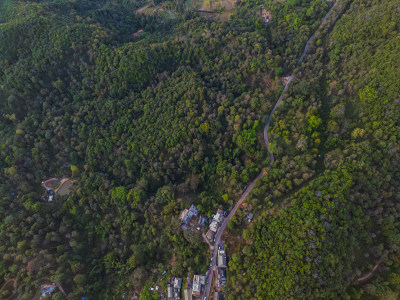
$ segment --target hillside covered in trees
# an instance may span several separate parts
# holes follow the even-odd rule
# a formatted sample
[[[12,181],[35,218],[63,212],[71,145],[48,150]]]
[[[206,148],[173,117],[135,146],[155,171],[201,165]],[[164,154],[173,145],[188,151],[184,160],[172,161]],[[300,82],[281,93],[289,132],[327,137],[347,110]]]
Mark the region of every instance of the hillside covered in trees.
[[[220,20],[197,12],[180,1],[146,3],[132,0],[4,0],[0,5],[0,285],[15,279],[15,289],[0,289],[0,298],[31,299],[38,295],[41,282],[50,280],[62,285],[68,296],[58,291],[53,299],[78,299],[83,296],[95,299],[110,299],[143,290],[146,284],[158,280],[162,271],[181,277],[206,272],[209,258],[208,248],[195,233],[182,232],[179,212],[193,203],[208,217],[218,208],[231,209],[245,186],[270,162],[263,139],[263,127],[284,87],[281,78],[295,72],[295,79],[271,123],[270,140],[275,162],[248,197],[246,206],[228,226],[240,243],[229,247],[228,284],[225,293],[228,299],[345,298],[395,299],[400,292],[399,232],[400,168],[399,146],[400,88],[400,1],[339,0],[325,26],[320,27],[321,21],[334,2],[317,0],[257,1],[238,1],[228,20]],[[57,195],[52,203],[43,202],[43,181],[51,177],[76,179],[70,195]],[[381,273],[366,285],[357,285],[357,278],[370,271],[378,262],[382,263]],[[315,31],[316,36],[304,63],[296,66],[306,42]],[[169,14],[144,14],[135,12],[146,4],[162,8]],[[240,216],[248,211],[256,213],[255,221],[248,226]],[[260,3],[270,11],[272,18],[267,24],[261,17]],[[144,293],[143,300],[153,296]]]
[[[295,80],[274,118],[271,130],[273,151],[278,158],[269,173],[259,181],[249,200],[251,206],[246,209],[264,210],[258,221],[242,232],[243,242],[230,262],[230,294],[246,299],[292,298],[307,299],[313,298],[336,299],[398,299],[400,294],[399,275],[400,155],[399,133],[400,103],[400,1],[351,1],[340,9],[341,13],[334,26],[328,26],[334,17],[328,19],[328,24],[316,34],[315,42],[302,66],[295,71]],[[379,264],[378,271],[371,280],[359,282],[360,278],[372,271]]]

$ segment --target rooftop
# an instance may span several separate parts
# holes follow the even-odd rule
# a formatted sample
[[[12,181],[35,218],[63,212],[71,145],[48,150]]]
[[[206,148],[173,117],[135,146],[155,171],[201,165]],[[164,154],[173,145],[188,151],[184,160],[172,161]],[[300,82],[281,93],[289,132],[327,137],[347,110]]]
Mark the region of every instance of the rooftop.
[[[175,278],[174,281],[174,288],[181,289],[182,282],[182,278]]]
[[[41,290],[42,296],[46,296],[45,295],[53,293],[53,292],[55,288],[55,283],[51,284],[49,284],[41,285]]]
[[[205,276],[203,275],[194,275],[193,281],[193,285],[192,294],[196,296],[197,297],[199,297],[203,288],[203,287],[205,284]]]
[[[192,289],[184,289],[184,299],[187,300],[192,300]]]
[[[168,284],[167,287],[167,294],[169,299],[172,299],[173,297],[173,286],[170,284]]]
[[[207,225],[206,224],[208,219],[206,217],[200,216],[198,223],[199,225],[203,227]]]
[[[180,217],[185,224],[188,224],[194,216],[196,216],[200,213],[196,206],[195,206],[192,204],[188,210],[186,208],[182,213],[181,211]]]
[[[222,214],[224,214],[223,210],[219,209],[218,208],[216,215],[215,213],[214,219],[216,222],[221,223],[223,221],[224,217],[224,215]]]
[[[209,227],[211,231],[216,232],[217,232],[217,230],[219,226],[218,222],[214,220],[213,220],[210,225]]]
[[[223,268],[227,267],[226,266],[226,255],[225,250],[219,250],[218,253],[218,267]]]
[[[215,231],[214,233],[211,229],[209,229],[206,234],[206,236],[209,240],[213,240],[215,235]]]

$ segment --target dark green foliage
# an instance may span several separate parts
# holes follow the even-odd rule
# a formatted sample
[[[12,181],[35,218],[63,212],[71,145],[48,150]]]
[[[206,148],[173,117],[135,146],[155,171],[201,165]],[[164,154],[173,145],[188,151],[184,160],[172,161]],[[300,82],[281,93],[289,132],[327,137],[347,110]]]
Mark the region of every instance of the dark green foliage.
[[[146,3],[130,0],[63,0],[19,1],[0,1],[0,190],[0,285],[12,277],[17,280],[17,292],[21,299],[34,299],[43,280],[54,280],[62,285],[70,297],[110,298],[141,289],[144,300],[154,297],[149,291],[150,283],[157,280],[164,269],[174,276],[206,272],[209,252],[198,231],[182,231],[178,212],[193,203],[207,216],[220,207],[231,208],[244,187],[268,162],[262,138],[263,125],[283,87],[279,79],[293,70],[308,38],[319,26],[329,6],[323,0],[265,1],[264,5],[273,15],[268,27],[261,21],[259,2],[241,1],[228,22],[214,21],[189,11],[178,1],[160,4],[178,14],[175,19],[133,13]],[[317,35],[304,64],[296,70],[296,79],[271,124],[271,148],[276,158],[275,164],[257,184],[247,202],[246,210],[253,209],[256,216],[252,226],[243,233],[246,244],[236,246],[243,253],[232,254],[228,270],[228,293],[233,297],[266,299],[275,298],[340,298],[365,294],[381,297],[398,293],[399,207],[399,85],[398,1],[355,0],[339,2],[327,25]],[[42,202],[41,180],[63,176],[75,178],[74,192],[67,196],[57,196],[52,204]],[[371,269],[378,260],[392,266],[387,279],[390,285],[377,280],[376,286],[345,290],[361,273]],[[227,226],[238,233],[244,222],[238,215]],[[268,218],[268,211],[280,205],[290,205],[278,215]],[[1,291],[0,297],[8,297],[12,291]],[[144,29],[144,35],[131,36],[140,29]],[[334,22],[347,8],[349,13]],[[59,291],[53,298],[63,299]]]

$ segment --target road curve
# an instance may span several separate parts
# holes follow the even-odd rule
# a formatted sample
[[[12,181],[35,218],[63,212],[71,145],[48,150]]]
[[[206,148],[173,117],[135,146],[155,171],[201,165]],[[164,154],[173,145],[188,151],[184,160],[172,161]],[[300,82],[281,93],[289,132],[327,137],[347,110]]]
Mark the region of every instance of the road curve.
[[[215,237],[214,248],[212,259],[212,264],[211,266],[213,270],[209,276],[208,281],[205,288],[204,299],[209,300],[210,293],[213,277],[214,272],[217,268],[216,264],[218,251],[218,247],[221,237],[225,229],[227,224],[236,212],[245,199],[249,194],[255,185],[256,181],[262,178],[264,174],[262,170],[259,175],[250,183],[229,214],[224,220],[219,228]],[[295,76],[293,72],[288,78],[287,82],[271,113],[268,118],[267,122],[264,128],[264,139],[270,159],[268,166],[270,168],[275,159],[273,154],[269,148],[269,141],[268,132],[270,123],[274,114],[282,100],[290,85]],[[298,62],[298,66],[301,64],[308,51],[309,48],[316,34],[313,34],[307,42],[303,52]],[[325,24],[327,19],[329,16],[331,11],[334,6],[332,7],[325,16],[321,24],[321,26]]]

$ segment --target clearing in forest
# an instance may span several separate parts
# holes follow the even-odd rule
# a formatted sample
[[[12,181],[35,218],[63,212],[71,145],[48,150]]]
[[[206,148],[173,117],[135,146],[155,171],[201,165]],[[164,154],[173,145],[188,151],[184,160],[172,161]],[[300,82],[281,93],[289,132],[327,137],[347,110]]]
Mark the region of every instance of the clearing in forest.
[[[223,8],[223,9],[228,11],[234,9],[236,4],[236,0],[203,0],[199,8],[199,10],[209,11],[212,10],[217,10]]]
[[[46,190],[57,188],[56,187],[59,182],[59,179],[57,178],[52,178],[47,180],[42,183]]]
[[[72,185],[76,181],[67,178],[63,178],[60,183],[59,187],[55,190],[56,194],[61,196],[68,195],[70,194]]]
[[[157,16],[162,17],[168,19],[175,19],[177,18],[177,14],[173,11],[165,8],[161,6],[161,4],[157,6],[151,6],[147,5],[137,10],[136,9],[136,14],[142,14],[150,16]]]

